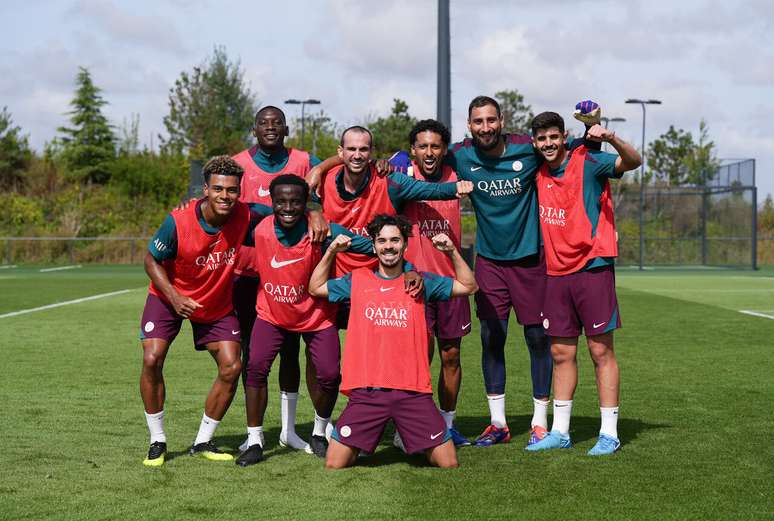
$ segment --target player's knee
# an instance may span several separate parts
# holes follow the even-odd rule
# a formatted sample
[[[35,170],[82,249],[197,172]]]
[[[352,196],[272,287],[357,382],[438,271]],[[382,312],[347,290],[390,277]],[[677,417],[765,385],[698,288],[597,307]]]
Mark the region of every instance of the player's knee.
[[[164,361],[164,357],[159,355],[157,352],[151,349],[145,349],[143,356],[143,365],[145,369],[158,373],[162,372]]]
[[[235,357],[219,364],[219,378],[224,381],[231,383],[236,381],[239,377],[242,371],[242,365],[239,357]]]
[[[442,367],[445,369],[460,369],[460,352],[459,348],[451,348],[449,349],[441,350],[441,355]]]
[[[327,370],[321,371],[318,370],[316,374],[317,384],[322,391],[326,392],[336,392],[341,381],[340,374],[338,367]]]
[[[574,360],[575,356],[574,351],[568,350],[564,345],[552,345],[550,350],[552,358],[555,364],[560,364],[568,362]]]
[[[529,349],[534,352],[537,351],[544,351],[547,353],[549,350],[549,340],[542,325],[524,326],[524,334],[525,340]]]
[[[459,464],[456,455],[451,458],[445,460],[437,461],[435,465],[439,468],[449,469],[454,468],[458,468]]]
[[[610,363],[615,362],[615,354],[612,346],[607,346],[603,344],[589,345],[589,350],[593,363],[598,366]]]

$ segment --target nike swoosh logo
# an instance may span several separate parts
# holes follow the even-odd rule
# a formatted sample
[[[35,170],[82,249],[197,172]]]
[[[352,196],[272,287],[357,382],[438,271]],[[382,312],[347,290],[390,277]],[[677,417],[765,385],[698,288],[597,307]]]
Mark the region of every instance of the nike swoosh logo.
[[[395,289],[394,287],[390,287],[386,288],[384,287],[380,287],[380,291],[382,292],[386,292]]]
[[[359,207],[353,208],[351,211],[351,213],[354,213],[361,209],[360,205]]]
[[[257,193],[261,197],[265,197],[270,195],[270,190],[266,190],[261,186],[260,186]]]
[[[547,188],[550,188],[555,184],[551,183],[546,185]]]
[[[442,431],[430,436],[431,441],[432,440],[434,440],[438,437],[444,433],[444,431]]]
[[[480,166],[476,167],[472,167],[469,169],[473,172],[474,171],[476,171],[482,168],[483,167]]]
[[[463,325],[461,329],[464,330],[471,326],[471,323],[466,323],[468,324]]]
[[[305,259],[305,257],[283,261],[277,261],[275,256],[273,256],[270,262],[271,266],[276,269],[301,261]]]
[[[222,239],[220,239],[209,245],[209,249],[211,249],[215,247],[218,243],[222,241]]]
[[[233,330],[231,331],[232,335],[237,335],[241,332],[239,330],[235,331]]]
[[[594,323],[593,325],[594,330],[595,329],[604,325],[607,322],[603,322],[598,324]]]

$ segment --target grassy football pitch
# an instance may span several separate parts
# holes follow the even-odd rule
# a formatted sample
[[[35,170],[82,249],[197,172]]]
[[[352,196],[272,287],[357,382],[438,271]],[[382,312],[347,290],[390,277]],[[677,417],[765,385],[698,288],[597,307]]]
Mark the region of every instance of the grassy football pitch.
[[[189,327],[185,325],[166,362],[168,462],[158,469],[142,467],[148,440],[138,388],[141,353],[138,340],[139,320],[146,293],[146,279],[140,267],[85,267],[41,272],[39,267],[0,268],[0,336],[4,361],[0,389],[3,401],[0,488],[0,519],[460,519],[774,519],[774,457],[772,400],[774,391],[774,271],[617,271],[623,327],[615,336],[622,378],[620,436],[624,446],[615,456],[597,459],[585,455],[596,439],[599,423],[592,367],[584,348],[579,350],[580,378],[572,425],[574,449],[534,454],[524,452],[531,411],[528,357],[521,332],[512,318],[507,355],[508,373],[507,410],[513,441],[487,449],[464,448],[459,451],[460,469],[446,472],[426,466],[422,457],[405,457],[385,441],[375,454],[351,470],[326,472],[317,458],[278,447],[278,396],[274,371],[266,423],[267,461],[247,469],[186,456],[201,417],[204,397],[215,372],[209,355],[193,352]],[[475,329],[463,344],[463,385],[456,424],[463,434],[474,438],[489,422],[482,382],[478,333]],[[223,448],[235,452],[245,433],[241,389],[214,439]],[[298,432],[305,437],[311,432],[313,410],[302,383]],[[334,418],[345,404],[340,398]]]

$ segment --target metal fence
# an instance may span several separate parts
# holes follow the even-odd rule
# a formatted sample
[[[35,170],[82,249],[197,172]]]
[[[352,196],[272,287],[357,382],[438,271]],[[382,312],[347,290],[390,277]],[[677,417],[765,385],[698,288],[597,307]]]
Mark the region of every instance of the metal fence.
[[[75,238],[59,237],[0,237],[0,253],[4,264],[28,263],[35,264],[90,263],[113,264],[133,264],[142,262],[147,248],[148,238],[136,237],[79,237]]]
[[[717,171],[711,174],[703,185],[676,186],[646,185],[641,193],[638,182],[619,182],[613,189],[616,206],[616,219],[619,236],[619,264],[644,266],[661,265],[678,265],[740,267],[757,268],[757,190],[755,186],[755,160],[724,160]]]

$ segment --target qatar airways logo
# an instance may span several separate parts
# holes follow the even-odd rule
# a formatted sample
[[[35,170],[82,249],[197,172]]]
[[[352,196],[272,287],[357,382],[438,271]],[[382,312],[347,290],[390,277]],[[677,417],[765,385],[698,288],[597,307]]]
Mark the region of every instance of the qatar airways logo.
[[[196,266],[202,267],[208,270],[213,271],[225,265],[233,265],[236,254],[236,248],[233,247],[225,251],[214,251],[208,254],[197,257],[195,261]]]
[[[547,206],[539,205],[539,212],[542,222],[551,225],[564,227],[566,224],[566,210],[562,208],[556,208]]]
[[[517,195],[522,192],[522,187],[519,178],[516,177],[509,179],[479,180],[476,184],[478,190],[488,193],[490,197],[499,197],[504,196]]]
[[[418,224],[420,233],[427,237],[433,237],[439,233],[450,233],[450,224],[448,220],[434,219],[421,219]]]
[[[405,305],[394,302],[390,302],[374,303],[372,302],[367,304],[364,313],[365,317],[376,326],[399,328],[408,328],[408,316],[409,310]]]
[[[265,282],[263,286],[264,291],[273,298],[275,302],[287,304],[296,304],[302,301],[308,292],[304,284],[297,285],[277,284],[269,282]]]
[[[350,227],[349,229],[352,233],[363,236],[368,236],[368,232],[366,227],[364,226],[360,227],[356,226],[354,227]]]

